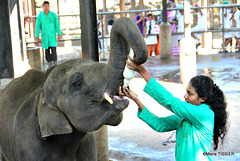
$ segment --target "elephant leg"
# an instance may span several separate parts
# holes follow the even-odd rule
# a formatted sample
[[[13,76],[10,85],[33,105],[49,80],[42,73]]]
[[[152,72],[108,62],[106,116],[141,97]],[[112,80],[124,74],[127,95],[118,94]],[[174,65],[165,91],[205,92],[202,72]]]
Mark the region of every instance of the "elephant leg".
[[[83,161],[81,160],[88,161],[97,161],[97,156],[96,145],[96,141],[95,134],[93,133],[89,133],[81,140],[76,153],[75,160],[78,161]]]

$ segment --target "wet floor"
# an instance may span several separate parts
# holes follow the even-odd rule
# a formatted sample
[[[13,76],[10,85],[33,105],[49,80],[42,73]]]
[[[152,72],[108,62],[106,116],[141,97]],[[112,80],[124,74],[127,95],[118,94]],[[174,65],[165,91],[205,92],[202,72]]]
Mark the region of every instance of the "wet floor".
[[[228,75],[222,80],[227,81],[225,80],[230,79],[232,81],[236,81],[240,77],[237,72],[239,72],[240,68],[236,69],[237,65],[238,66],[240,67],[240,55],[236,54],[227,56],[224,56],[219,54],[217,55],[197,55],[197,74],[204,74],[209,76],[213,78],[213,79],[217,79],[226,74]],[[179,57],[177,56],[173,56],[170,60],[162,59],[158,58],[160,57],[149,58],[145,65],[148,70],[148,71],[152,73],[153,77],[160,79],[158,80],[180,83],[180,76],[179,61]]]
[[[197,55],[197,75],[206,75],[212,78],[215,82],[220,87],[227,92],[236,92],[236,94],[239,94],[240,90],[240,53],[232,53],[234,54],[230,54],[204,55]],[[170,59],[160,59],[160,57],[150,57],[146,63],[145,62],[145,67],[154,78],[161,81],[164,81],[177,83],[181,83],[180,78],[179,58],[178,56],[174,56]],[[140,75],[136,73],[136,77],[140,77]]]

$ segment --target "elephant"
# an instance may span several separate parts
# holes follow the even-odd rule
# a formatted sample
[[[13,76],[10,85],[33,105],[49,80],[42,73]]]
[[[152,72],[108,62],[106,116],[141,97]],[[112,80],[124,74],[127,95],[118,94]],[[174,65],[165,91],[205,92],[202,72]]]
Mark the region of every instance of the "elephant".
[[[126,99],[115,97],[123,80],[123,73],[130,47],[134,50],[134,61],[138,64],[142,64],[146,62],[148,57],[148,49],[140,32],[136,24],[130,18],[122,17],[117,20],[113,25],[110,38],[111,40],[110,55],[107,63],[101,63],[86,59],[80,59],[70,60],[52,67],[45,72],[34,69],[29,70],[22,76],[13,80],[9,84],[3,91],[0,97],[0,143],[2,150],[1,152],[3,161],[89,161],[97,161],[95,137],[94,132],[104,125],[116,126],[120,124],[123,116],[122,111],[127,108],[129,101]],[[114,100],[111,105],[104,97],[105,92]]]

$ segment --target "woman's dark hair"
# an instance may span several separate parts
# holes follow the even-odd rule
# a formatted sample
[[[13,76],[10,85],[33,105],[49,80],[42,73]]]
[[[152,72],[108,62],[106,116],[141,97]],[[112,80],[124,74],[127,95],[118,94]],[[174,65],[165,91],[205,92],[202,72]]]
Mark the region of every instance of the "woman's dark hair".
[[[225,101],[225,97],[221,89],[215,84],[214,83],[212,79],[206,76],[202,75],[198,76],[196,76],[191,79],[190,82],[193,87],[198,94],[198,96],[204,99],[205,99],[205,103],[209,105],[211,109],[215,114],[214,121],[214,128],[213,137],[214,145],[214,149],[215,151],[218,147],[219,140],[221,140],[222,145],[227,132],[227,125],[228,113],[226,110],[227,103]]]

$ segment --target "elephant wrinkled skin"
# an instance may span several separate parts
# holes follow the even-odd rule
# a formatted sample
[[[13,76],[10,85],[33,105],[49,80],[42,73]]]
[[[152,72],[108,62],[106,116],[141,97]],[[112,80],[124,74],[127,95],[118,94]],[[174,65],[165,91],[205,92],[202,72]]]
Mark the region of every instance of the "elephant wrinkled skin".
[[[3,160],[14,161],[62,161],[87,160],[92,161],[97,160],[96,155],[96,149],[94,131],[100,128],[104,125],[118,125],[122,119],[122,112],[128,105],[128,100],[118,99],[114,96],[117,92],[123,78],[123,72],[126,62],[127,56],[131,47],[135,53],[134,60],[139,64],[144,63],[147,59],[147,47],[138,28],[132,20],[128,18],[120,18],[114,23],[111,34],[111,43],[110,56],[108,64],[94,62],[94,61],[82,59],[71,60],[51,68],[45,73],[37,70],[30,70],[24,75],[12,81],[4,90],[0,97],[0,143],[2,150],[2,156]],[[113,100],[113,105],[106,101],[104,97],[104,92],[108,93]]]

